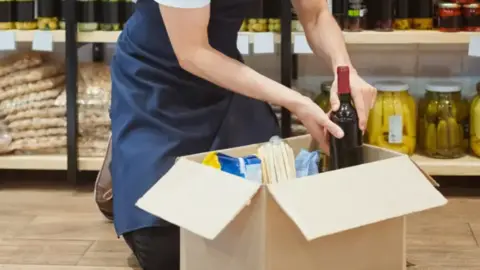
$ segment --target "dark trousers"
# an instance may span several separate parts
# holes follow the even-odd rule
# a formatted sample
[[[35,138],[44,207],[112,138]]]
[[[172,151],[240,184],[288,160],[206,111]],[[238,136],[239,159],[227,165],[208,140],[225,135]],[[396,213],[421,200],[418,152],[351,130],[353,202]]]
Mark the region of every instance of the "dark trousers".
[[[156,227],[146,228],[127,233],[122,236],[133,252],[143,270],[180,270],[180,232],[178,227],[172,225],[167,227]]]

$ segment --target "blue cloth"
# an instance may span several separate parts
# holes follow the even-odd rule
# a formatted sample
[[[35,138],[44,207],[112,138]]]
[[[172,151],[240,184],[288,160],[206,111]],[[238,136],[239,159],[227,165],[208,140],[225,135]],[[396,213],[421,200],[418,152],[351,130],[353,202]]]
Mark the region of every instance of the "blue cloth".
[[[245,145],[267,141],[272,136],[278,134],[278,124],[269,105],[259,101],[235,94],[187,72],[180,67],[168,38],[157,4],[152,0],[139,0],[136,5],[136,10],[127,23],[119,38],[111,65],[112,79],[112,96],[110,113],[112,125],[112,161],[111,166],[113,185],[115,227],[118,235],[142,228],[169,225],[164,221],[159,219],[134,206],[136,201],[172,167],[176,157],[206,151]],[[211,4],[211,16],[208,32],[210,45],[233,59],[242,60],[236,45],[237,34],[244,16],[248,10],[251,0],[213,0]]]
[[[319,173],[319,167],[318,169],[319,160],[320,156],[318,151],[309,152],[305,149],[301,149],[300,153],[297,156],[295,160],[296,176],[297,178],[307,176],[314,175]]]

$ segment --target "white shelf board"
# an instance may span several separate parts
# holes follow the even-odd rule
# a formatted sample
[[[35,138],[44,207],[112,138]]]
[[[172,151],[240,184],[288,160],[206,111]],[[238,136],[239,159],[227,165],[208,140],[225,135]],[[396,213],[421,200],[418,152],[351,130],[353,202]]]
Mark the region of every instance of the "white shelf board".
[[[347,44],[469,44],[471,36],[480,36],[480,33],[470,32],[445,33],[437,31],[431,31],[411,30],[409,31],[377,32],[375,31],[351,32],[344,32],[345,40]],[[78,42],[82,42],[87,43],[91,42],[106,43],[115,43],[121,31],[94,31],[92,32],[79,32],[77,38]],[[35,30],[10,30],[15,31],[17,42],[32,42]],[[65,30],[57,30],[52,32],[54,42],[65,42]],[[254,42],[254,37],[256,33],[248,32],[239,32],[239,35],[248,35],[250,44]],[[280,43],[280,35],[275,32],[275,43]],[[293,32],[293,41],[295,36],[299,35],[303,36],[304,32]]]
[[[480,176],[480,158],[468,156],[456,159],[434,159],[419,155],[415,155],[411,158],[427,173],[434,176]],[[66,170],[67,166],[67,159],[65,155],[8,155],[4,156],[0,156],[0,169],[36,170]],[[97,171],[101,168],[103,161],[103,157],[79,157],[79,170],[84,171]]]
[[[480,158],[475,157],[471,156],[465,156],[461,158],[453,159],[436,159],[427,157],[420,155],[414,155],[412,158],[424,171],[430,175],[435,176],[480,176]]]
[[[67,170],[67,159],[66,155],[6,155],[4,156],[0,156],[0,169],[30,170]],[[79,160],[79,170],[84,171],[96,171],[100,169],[103,162],[103,158],[97,157],[90,158],[82,157]]]

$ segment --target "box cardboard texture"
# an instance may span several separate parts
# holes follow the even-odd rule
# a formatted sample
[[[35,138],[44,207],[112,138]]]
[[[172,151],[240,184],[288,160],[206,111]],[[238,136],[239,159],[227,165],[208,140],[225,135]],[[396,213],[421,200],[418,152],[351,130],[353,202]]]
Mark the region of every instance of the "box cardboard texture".
[[[173,168],[137,202],[137,206],[182,228],[181,233],[181,270],[188,270],[400,270],[405,269],[406,253],[405,233],[406,227],[406,215],[446,204],[447,200],[436,190],[409,157],[388,150],[366,145],[364,153],[366,164],[270,185],[261,185],[200,164],[206,154],[200,154],[179,158]],[[227,154],[239,157],[256,153],[258,144],[219,151]],[[308,149],[311,141],[310,136],[302,136],[286,140],[297,154],[301,148]]]

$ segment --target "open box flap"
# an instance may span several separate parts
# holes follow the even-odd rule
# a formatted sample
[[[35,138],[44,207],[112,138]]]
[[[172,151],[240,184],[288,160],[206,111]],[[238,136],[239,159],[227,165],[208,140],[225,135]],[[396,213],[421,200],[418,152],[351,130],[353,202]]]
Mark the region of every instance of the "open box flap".
[[[143,197],[139,199],[136,205],[140,208],[158,217],[210,240],[214,239],[240,212],[249,202],[259,189],[261,185],[253,182],[189,160],[181,157],[175,164]]]
[[[309,241],[324,236],[420,211],[446,204],[447,200],[435,189],[411,160],[406,155],[334,171],[297,179],[293,181],[268,186],[269,191],[279,205],[294,222]]]

